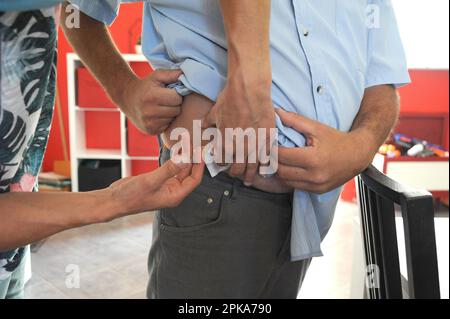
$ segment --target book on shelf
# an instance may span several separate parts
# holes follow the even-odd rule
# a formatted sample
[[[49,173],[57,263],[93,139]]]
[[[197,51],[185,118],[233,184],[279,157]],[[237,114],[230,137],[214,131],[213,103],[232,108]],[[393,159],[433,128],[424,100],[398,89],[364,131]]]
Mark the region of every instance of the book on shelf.
[[[57,174],[53,172],[43,172],[38,175],[39,186],[39,190],[42,191],[70,191],[71,187],[71,180],[69,177]]]

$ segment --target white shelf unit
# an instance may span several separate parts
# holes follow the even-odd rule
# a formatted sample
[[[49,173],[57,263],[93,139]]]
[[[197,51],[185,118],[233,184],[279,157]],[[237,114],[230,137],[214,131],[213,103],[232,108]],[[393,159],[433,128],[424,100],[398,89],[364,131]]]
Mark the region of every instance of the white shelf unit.
[[[128,154],[127,127],[127,120],[125,115],[117,108],[97,108],[93,107],[89,108],[81,107],[77,106],[77,69],[83,65],[78,55],[70,52],[67,56],[68,92],[69,131],[70,139],[70,151],[72,188],[72,192],[79,192],[79,187],[78,168],[81,161],[89,159],[106,160],[116,160],[121,161],[121,166],[122,178],[131,176],[132,161],[157,161],[159,157],[147,157],[131,156]],[[116,112],[120,114],[120,142],[121,146],[119,150],[99,149],[91,149],[86,147],[86,135],[85,116],[87,112]],[[126,54],[122,56],[128,63],[141,62],[147,62],[146,58],[142,55]]]

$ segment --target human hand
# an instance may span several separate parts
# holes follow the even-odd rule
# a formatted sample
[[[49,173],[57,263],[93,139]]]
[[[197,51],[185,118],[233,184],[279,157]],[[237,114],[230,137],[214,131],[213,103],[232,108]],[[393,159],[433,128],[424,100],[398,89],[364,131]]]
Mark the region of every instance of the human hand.
[[[303,148],[289,148],[279,147],[279,162],[277,175],[282,179],[286,185],[309,192],[320,194],[330,191],[342,185],[363,171],[369,166],[375,155],[376,146],[368,145],[371,139],[365,137],[363,131],[345,133],[323,124],[296,114],[280,110],[276,110],[285,126],[293,128],[307,137],[307,145]]]
[[[204,171],[204,163],[198,164],[176,164],[172,161],[168,161],[163,166],[152,172],[135,177],[131,177],[120,180],[111,185],[110,189],[113,199],[118,207],[123,207],[121,214],[126,215],[146,211],[150,211],[162,208],[175,207],[179,205],[201,182]]]
[[[270,130],[275,128],[275,113],[271,99],[270,86],[263,85],[251,84],[246,87],[245,81],[238,78],[229,81],[226,87],[219,96],[216,103],[209,113],[203,120],[202,124],[203,128],[213,127],[216,126],[222,132],[222,154],[227,158],[233,159],[233,164],[228,172],[230,176],[241,178],[246,186],[251,186],[258,172],[261,150],[265,145],[267,153],[271,150],[272,144],[270,138]],[[254,134],[254,138],[237,139],[235,134],[233,140],[225,141],[225,129],[242,129],[243,133],[249,128]],[[262,128],[266,130],[265,141],[259,141],[258,130]],[[232,150],[234,154],[226,154],[227,150]],[[227,141],[229,145],[227,149]]]
[[[182,73],[180,70],[155,70],[151,75],[144,79],[140,79],[136,77],[126,83],[124,90],[117,102],[128,118],[130,118],[139,129],[152,135],[156,135],[165,131],[173,120],[179,115],[181,111],[182,97],[173,89],[166,88],[166,85],[176,82]]]

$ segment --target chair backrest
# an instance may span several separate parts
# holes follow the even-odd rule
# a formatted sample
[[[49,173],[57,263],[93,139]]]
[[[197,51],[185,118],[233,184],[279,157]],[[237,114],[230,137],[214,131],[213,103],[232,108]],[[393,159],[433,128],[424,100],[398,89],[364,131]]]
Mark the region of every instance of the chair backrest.
[[[440,294],[434,221],[434,203],[432,195],[426,191],[419,191],[398,183],[381,173],[375,167],[371,166],[357,178],[358,184],[358,197],[361,214],[361,222],[364,246],[366,269],[370,271],[376,271],[379,279],[378,284],[366,284],[367,297],[371,299],[400,299],[405,297],[402,287],[402,276],[400,272],[400,267],[395,217],[395,204],[400,205],[404,228],[407,270],[407,287],[403,287],[407,294],[407,298],[440,298]]]

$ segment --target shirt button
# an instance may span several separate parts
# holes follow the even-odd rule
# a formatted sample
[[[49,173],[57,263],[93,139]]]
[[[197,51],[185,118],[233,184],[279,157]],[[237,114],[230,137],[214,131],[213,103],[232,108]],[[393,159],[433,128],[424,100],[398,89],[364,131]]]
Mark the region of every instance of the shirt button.
[[[230,191],[226,190],[224,192],[224,196],[228,197],[230,195]]]
[[[208,204],[212,204],[214,202],[213,198],[208,198],[207,201]]]
[[[303,30],[303,35],[306,37],[308,37],[310,32],[309,29],[305,28]]]
[[[317,88],[317,92],[319,95],[323,95],[325,91],[325,88],[321,85],[320,84]]]

